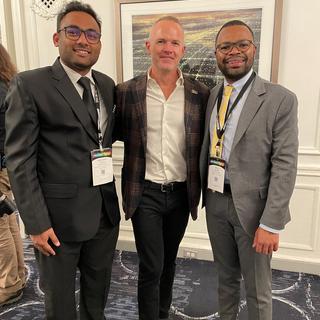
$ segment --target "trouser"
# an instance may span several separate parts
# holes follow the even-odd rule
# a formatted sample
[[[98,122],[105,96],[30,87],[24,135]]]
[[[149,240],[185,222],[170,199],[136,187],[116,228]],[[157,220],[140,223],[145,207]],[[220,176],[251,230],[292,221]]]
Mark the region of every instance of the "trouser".
[[[80,320],[98,320],[105,319],[104,312],[110,285],[112,265],[114,253],[119,231],[119,226],[112,226],[104,216],[101,219],[99,228],[95,236],[89,240],[80,242],[66,242],[60,241],[61,245],[55,249],[57,255],[53,256],[45,256],[36,249],[35,252],[39,267],[41,284],[45,294],[45,305],[46,319],[53,320],[72,320],[76,319],[75,283],[77,267],[80,272]]]
[[[25,283],[25,275],[23,251],[23,247],[16,215],[17,214],[13,213],[10,215],[5,215],[0,218],[0,303],[7,300],[16,295],[16,293],[24,287]],[[11,198],[11,190],[7,174],[5,169],[0,170],[0,191]]]
[[[139,320],[147,320],[166,319],[169,315],[169,311],[172,299],[172,290],[175,272],[175,263],[179,245],[183,237],[188,221],[189,214],[186,184],[184,183],[176,190],[164,192],[159,189],[153,187],[157,184],[147,185],[144,191],[139,207],[133,216],[132,221],[139,261],[138,294]]]
[[[246,233],[241,225],[234,206],[231,194],[223,194],[216,192],[212,192],[208,190],[207,195],[206,210],[207,226],[215,261],[217,262],[219,283],[218,288],[219,296],[220,318],[223,320],[235,320],[238,312],[240,297],[240,287],[241,275],[243,276],[246,292],[246,296],[249,320],[272,320],[272,314],[271,265],[270,267],[271,255],[257,254],[252,246],[254,237]]]

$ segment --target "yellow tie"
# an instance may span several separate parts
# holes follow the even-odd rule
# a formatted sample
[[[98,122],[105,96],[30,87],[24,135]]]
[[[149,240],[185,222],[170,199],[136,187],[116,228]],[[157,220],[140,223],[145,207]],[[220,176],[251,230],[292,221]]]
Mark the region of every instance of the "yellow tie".
[[[219,121],[220,127],[221,129],[224,125],[229,101],[233,88],[233,86],[228,85],[224,87],[223,97],[219,111]],[[222,155],[222,149],[223,137],[221,138],[221,142],[220,147],[216,148],[217,143],[219,139],[218,138],[217,132],[216,121],[214,126],[212,142],[211,147],[211,156],[216,156],[221,157]]]

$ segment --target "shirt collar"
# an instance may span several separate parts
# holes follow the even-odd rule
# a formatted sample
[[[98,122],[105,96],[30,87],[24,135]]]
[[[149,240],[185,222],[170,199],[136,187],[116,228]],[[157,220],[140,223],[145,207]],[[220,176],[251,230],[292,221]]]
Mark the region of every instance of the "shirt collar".
[[[73,83],[77,83],[80,78],[83,77],[82,75],[77,72],[66,65],[64,63],[60,58],[60,62],[65,71],[72,82]],[[94,84],[94,80],[92,76],[92,70],[90,69],[88,73],[85,75],[84,76],[89,78],[92,84]]]
[[[177,87],[178,86],[180,86],[184,85],[184,80],[182,72],[179,68],[177,69],[179,76],[176,82]],[[147,72],[147,80],[148,84],[155,83],[157,83],[155,79],[151,77],[150,73],[151,69],[151,67],[150,67]]]
[[[253,72],[253,69],[251,69],[245,76],[238,80],[233,83],[232,84],[233,88],[234,86],[234,91],[239,92],[240,92],[243,87],[247,81],[250,77]],[[224,81],[224,86],[228,85],[228,83],[225,78]]]

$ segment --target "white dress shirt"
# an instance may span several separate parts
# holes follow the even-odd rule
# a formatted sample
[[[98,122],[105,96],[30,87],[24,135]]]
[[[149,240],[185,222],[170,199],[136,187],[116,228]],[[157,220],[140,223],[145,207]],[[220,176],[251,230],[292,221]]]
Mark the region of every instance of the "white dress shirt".
[[[184,81],[181,71],[175,88],[171,95],[166,99],[159,85],[150,75],[150,69],[148,72],[146,97],[147,115],[147,139],[146,162],[146,168],[145,179],[158,183],[168,183],[176,181],[182,182],[186,180],[187,175],[186,162],[186,139],[185,135],[184,108],[185,103],[184,90]]]
[[[108,119],[105,105],[102,99],[101,100],[101,96],[92,76],[92,72],[91,68],[90,71],[84,76],[90,79],[90,82],[92,94],[96,102],[95,91],[99,96],[99,100],[100,106],[99,104],[100,109],[98,119],[99,122],[102,135],[103,135],[106,129],[107,125],[107,121]],[[60,58],[60,62],[66,73],[82,99],[84,90],[82,86],[78,83],[78,81],[82,76],[78,73],[69,67],[65,65],[61,59]]]

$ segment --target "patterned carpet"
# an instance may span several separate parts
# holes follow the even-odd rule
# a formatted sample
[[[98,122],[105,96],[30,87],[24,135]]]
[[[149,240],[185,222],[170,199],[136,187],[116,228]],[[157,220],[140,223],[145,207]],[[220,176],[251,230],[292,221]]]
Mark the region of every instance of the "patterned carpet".
[[[175,320],[185,319],[190,320],[208,320],[219,319],[217,303],[217,275],[215,263],[207,261],[184,259],[178,259],[177,268],[170,319]],[[273,320],[303,320],[315,320],[320,319],[320,277],[308,274],[287,272],[273,270]],[[135,253],[117,251],[115,255],[111,288],[105,314],[107,320],[138,320],[137,309],[136,289],[137,281],[137,257]],[[18,320],[25,319],[36,320],[45,319],[44,314],[43,294],[40,289],[37,270],[30,242],[25,241],[25,255],[28,272],[28,281],[22,299],[15,304],[0,308],[0,320]],[[246,320],[246,303],[243,290],[239,313],[239,320]],[[79,292],[77,287],[76,295],[78,300]]]

